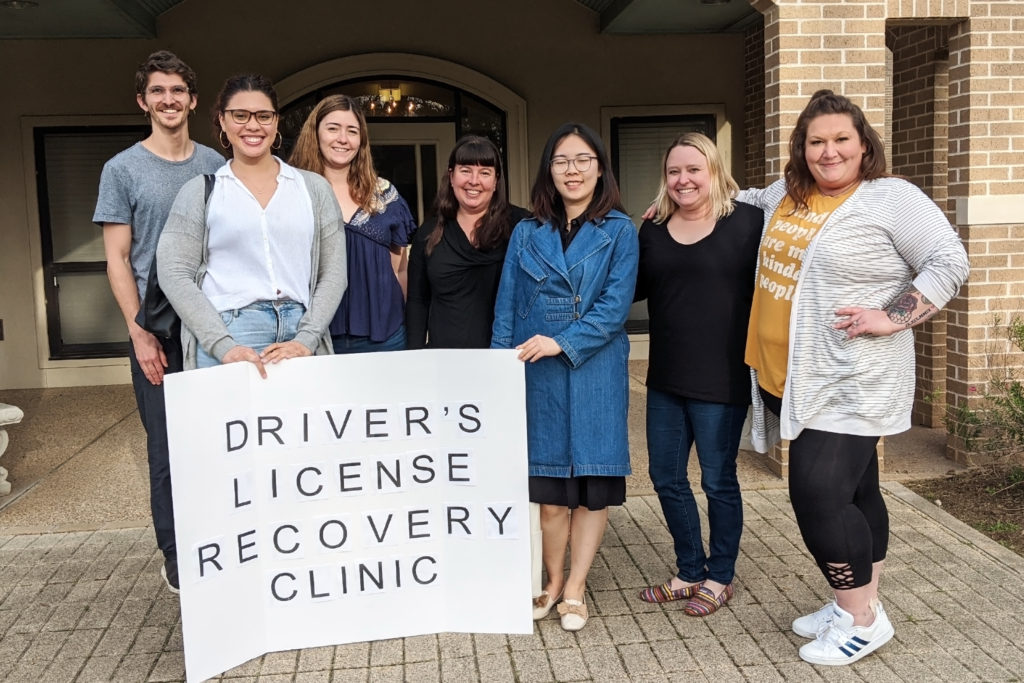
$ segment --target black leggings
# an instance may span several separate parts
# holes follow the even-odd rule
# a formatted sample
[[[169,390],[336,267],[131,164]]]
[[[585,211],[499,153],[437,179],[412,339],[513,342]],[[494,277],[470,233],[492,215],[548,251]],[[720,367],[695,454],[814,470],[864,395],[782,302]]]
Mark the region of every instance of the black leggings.
[[[831,587],[838,590],[855,588],[870,584],[873,564],[886,558],[889,530],[888,514],[879,486],[879,473],[876,447],[879,437],[847,435],[806,429],[789,446],[789,493],[800,531],[806,545]]]

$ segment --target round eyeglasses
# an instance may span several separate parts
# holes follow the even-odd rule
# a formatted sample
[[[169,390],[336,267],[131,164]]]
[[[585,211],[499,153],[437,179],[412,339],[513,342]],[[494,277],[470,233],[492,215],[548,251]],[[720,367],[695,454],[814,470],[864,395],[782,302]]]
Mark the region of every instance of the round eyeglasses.
[[[550,166],[553,173],[560,175],[567,173],[569,168],[570,164],[580,173],[584,173],[589,170],[593,162],[597,157],[593,155],[580,155],[573,158],[558,157],[554,158],[550,161]]]

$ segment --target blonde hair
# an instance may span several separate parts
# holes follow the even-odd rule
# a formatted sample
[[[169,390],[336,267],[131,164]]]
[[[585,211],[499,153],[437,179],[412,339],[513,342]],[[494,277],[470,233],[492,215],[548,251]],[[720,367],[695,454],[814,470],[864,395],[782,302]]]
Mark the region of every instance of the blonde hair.
[[[325,165],[319,142],[318,128],[323,119],[329,114],[335,111],[351,111],[357,120],[360,137],[360,146],[349,167],[348,180],[349,191],[352,198],[364,211],[371,214],[382,210],[375,198],[378,191],[378,177],[373,164],[366,120],[357,102],[348,96],[339,94],[326,97],[317,104],[306,119],[297,138],[295,146],[288,160],[289,165],[324,175]]]
[[[707,136],[696,132],[689,132],[681,135],[672,142],[663,156],[659,189],[655,201],[657,213],[654,221],[661,223],[667,220],[676,210],[677,204],[669,197],[666,179],[666,166],[669,155],[677,146],[693,147],[705,157],[710,178],[710,192],[711,214],[717,220],[731,214],[734,208],[733,199],[739,192],[739,186],[726,170],[716,146]]]

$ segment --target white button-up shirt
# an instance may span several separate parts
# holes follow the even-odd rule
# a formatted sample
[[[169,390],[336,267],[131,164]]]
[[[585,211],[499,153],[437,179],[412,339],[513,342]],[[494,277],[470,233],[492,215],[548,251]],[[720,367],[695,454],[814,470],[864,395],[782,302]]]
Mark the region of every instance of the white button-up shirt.
[[[209,201],[207,218],[210,228],[208,242],[208,263],[202,289],[217,311],[239,309],[257,301],[287,299],[299,302],[308,307],[310,298],[311,261],[314,219],[311,199],[302,176],[293,168],[277,158],[280,167],[275,192],[265,209],[233,173],[230,161],[217,171],[214,189]]]

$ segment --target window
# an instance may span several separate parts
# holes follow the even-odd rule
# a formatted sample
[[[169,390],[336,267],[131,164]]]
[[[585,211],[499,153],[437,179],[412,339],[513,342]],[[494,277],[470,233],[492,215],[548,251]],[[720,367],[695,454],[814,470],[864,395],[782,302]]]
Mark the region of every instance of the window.
[[[127,336],[122,315],[111,292],[106,274],[106,262],[101,230],[91,220],[95,206],[100,175],[103,165],[109,158],[143,138],[149,131],[148,126],[37,127],[34,132],[35,155],[49,349],[50,359],[119,357],[127,354]]]

